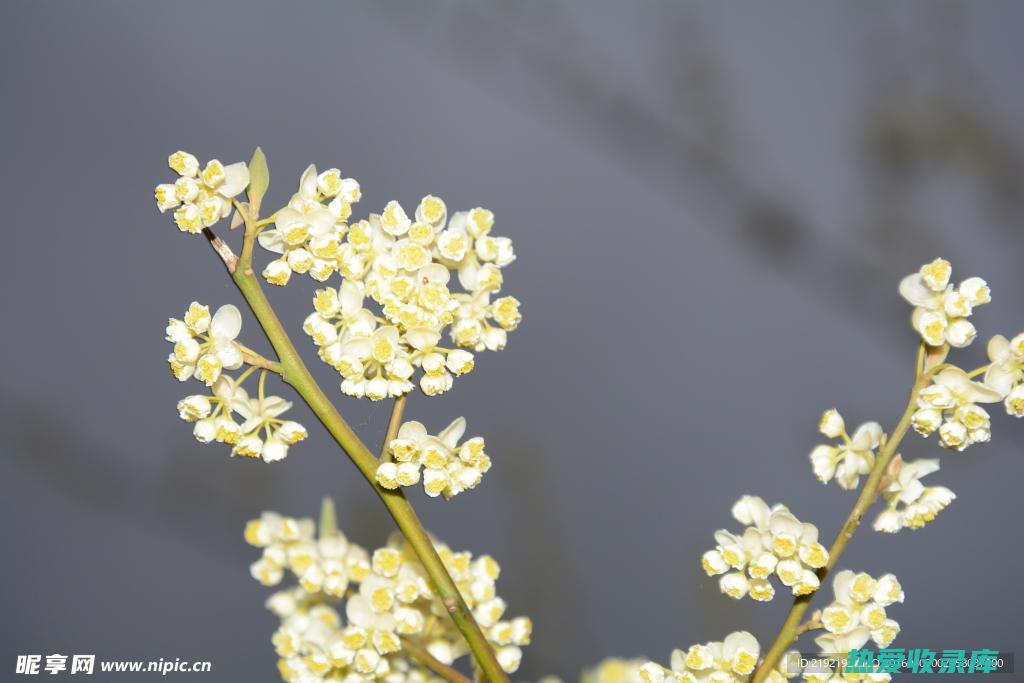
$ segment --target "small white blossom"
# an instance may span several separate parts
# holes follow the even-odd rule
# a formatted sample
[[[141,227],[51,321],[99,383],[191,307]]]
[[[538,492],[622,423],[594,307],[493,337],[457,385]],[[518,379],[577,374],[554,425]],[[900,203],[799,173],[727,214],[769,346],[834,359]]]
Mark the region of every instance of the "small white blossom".
[[[754,496],[744,496],[733,506],[732,513],[737,521],[748,526],[739,536],[722,529],[715,533],[716,547],[702,555],[702,565],[709,576],[722,575],[719,586],[723,593],[737,599],[749,595],[760,602],[770,600],[775,592],[767,580],[774,574],[795,595],[809,594],[818,588],[819,582],[815,571],[828,563],[828,550],[818,541],[818,531],[814,525],[800,522],[784,505],[778,504],[770,508],[762,499]]]
[[[245,539],[262,550],[262,557],[250,568],[255,579],[268,586],[280,583],[287,571],[294,575],[299,585],[273,594],[266,605],[282,622],[271,640],[280,659],[279,666],[285,681],[369,681],[429,683],[433,676],[403,652],[401,638],[414,638],[438,660],[449,665],[470,652],[453,622],[444,617],[447,609],[432,592],[426,572],[405,541],[395,538],[371,554],[350,542],[337,530],[317,535],[312,519],[298,520],[268,512],[245,527]],[[443,543],[435,543],[439,556],[494,650],[504,671],[515,672],[532,635],[532,622],[526,617],[506,618],[504,601],[496,594],[495,583],[501,571],[496,561],[486,555],[475,558],[468,552],[455,553]],[[394,678],[395,672],[403,672],[408,678]]]
[[[671,653],[669,668],[652,661],[641,664],[637,673],[640,683],[696,683],[700,682],[717,683],[746,683],[756,668],[760,659],[760,645],[753,635],[745,631],[738,631],[730,634],[723,640],[694,645],[685,650],[677,649]],[[785,679],[780,666],[777,670],[770,672],[768,680],[774,683]]]
[[[990,291],[984,280],[976,277],[967,279],[955,288],[949,283],[952,270],[949,262],[941,258],[923,266],[918,272],[904,278],[899,285],[900,295],[915,307],[912,317],[912,325],[926,343],[932,346],[941,346],[945,344],[959,348],[969,345],[977,334],[974,327],[967,319],[976,307],[991,301]]]
[[[174,344],[173,352],[168,358],[171,369],[177,379],[184,381],[194,376],[209,386],[214,384],[223,370],[235,370],[243,365],[243,355],[235,341],[241,329],[241,315],[237,307],[230,305],[221,306],[211,318],[208,307],[193,301],[182,320],[172,319],[167,322],[166,339]]]
[[[879,531],[893,533],[903,528],[917,529],[931,521],[956,498],[955,494],[946,487],[926,487],[920,482],[921,478],[939,470],[939,461],[935,459],[921,459],[908,463],[901,463],[895,479],[883,492],[883,497],[888,503],[887,508],[875,519],[874,528]]]
[[[984,383],[973,381],[961,368],[951,367],[941,371],[934,376],[931,384],[920,390],[917,401],[918,409],[912,416],[911,425],[920,435],[927,436],[938,430],[940,443],[945,447],[960,451],[975,443],[987,442],[990,438],[990,420],[987,412],[977,403],[992,403],[1000,400],[1004,397],[995,389]]]
[[[826,633],[819,636],[814,640],[823,653],[846,652],[851,649],[859,649],[871,639],[881,648],[888,647],[899,632],[899,625],[887,615],[886,608],[898,602],[903,603],[904,596],[901,586],[893,575],[887,574],[876,579],[865,573],[855,573],[849,570],[837,572],[833,580],[834,601],[821,611],[821,621]]]
[[[180,175],[176,182],[157,185],[154,194],[158,209],[162,212],[175,208],[174,219],[179,229],[184,232],[197,233],[204,228],[213,226],[222,218],[230,214],[232,205],[231,200],[248,186],[250,177],[249,170],[244,161],[225,166],[217,159],[209,161],[200,173],[197,157],[179,150],[168,158],[168,165]]]
[[[1011,341],[1000,335],[994,336],[990,341],[987,348],[990,363],[984,378],[984,382],[1002,395],[1007,413],[1017,417],[1024,417],[1024,372],[1024,333],[1019,333]]]
[[[395,462],[384,462],[377,467],[376,480],[383,488],[394,489],[404,486],[412,486],[422,481],[425,492],[432,497],[442,495],[447,499],[476,486],[491,466],[491,459],[485,452],[485,441],[478,436],[460,442],[466,428],[465,419],[460,417],[435,436],[429,435],[422,423],[412,421],[403,423],[388,447]]]
[[[836,409],[825,411],[818,426],[822,434],[831,438],[841,438],[841,443],[835,446],[827,445],[818,445],[811,451],[810,460],[815,474],[822,483],[828,483],[834,477],[841,488],[848,490],[856,489],[859,484],[860,476],[868,473],[874,462],[875,450],[879,445],[883,434],[881,426],[876,422],[868,422],[858,427],[851,438],[847,433],[843,419]]]

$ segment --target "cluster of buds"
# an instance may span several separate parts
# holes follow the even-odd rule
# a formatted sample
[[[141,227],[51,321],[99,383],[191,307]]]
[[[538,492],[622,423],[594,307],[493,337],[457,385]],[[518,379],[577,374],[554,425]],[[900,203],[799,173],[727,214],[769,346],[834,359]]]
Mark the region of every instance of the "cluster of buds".
[[[950,367],[939,372],[932,379],[932,383],[918,393],[918,410],[912,415],[912,425],[919,434],[927,436],[937,431],[941,445],[961,452],[971,444],[987,442],[991,439],[991,426],[989,413],[978,404],[996,402],[1002,399],[1001,394],[986,383],[974,381],[960,368]]]
[[[345,281],[336,289],[330,287],[317,290],[314,297],[314,312],[305,320],[303,328],[318,347],[320,358],[336,369],[342,377],[341,392],[353,396],[365,396],[373,400],[401,396],[411,391],[414,385],[411,380],[418,367],[423,371],[419,381],[420,388],[426,395],[437,395],[451,389],[454,377],[468,373],[474,366],[474,355],[466,350],[440,347],[440,333],[430,328],[409,329],[402,333],[401,328],[364,307],[365,296],[363,284]],[[447,277],[447,269],[439,271]],[[432,284],[424,281],[422,287]]]
[[[413,389],[417,372],[420,389],[429,396],[450,390],[454,377],[470,372],[475,364],[472,352],[505,348],[508,332],[516,329],[521,319],[518,300],[511,296],[497,297],[503,285],[502,269],[516,259],[510,239],[492,235],[493,213],[480,207],[450,215],[444,201],[434,196],[423,197],[411,218],[397,201],[389,202],[381,213],[350,224],[352,205],[362,197],[358,182],[333,168],[320,172],[311,164],[301,176],[298,189],[284,208],[252,227],[260,246],[279,256],[262,271],[268,282],[284,286],[294,273],[306,273],[321,283],[337,272],[342,278],[341,286],[317,291],[313,311],[303,327],[318,345],[320,358],[339,371],[343,394],[375,400],[404,395]],[[244,162],[225,167],[214,159],[200,172],[195,156],[177,151],[168,161],[181,177],[176,183],[157,186],[156,199],[161,212],[179,206],[174,216],[181,230],[195,234],[230,213],[232,198],[247,187],[251,176]],[[440,345],[446,332],[458,350]],[[453,272],[460,290],[453,289]]]
[[[442,495],[447,499],[476,486],[491,466],[491,459],[485,452],[485,443],[482,437],[473,437],[460,443],[466,428],[466,420],[460,416],[435,436],[429,434],[423,424],[417,421],[403,422],[394,439],[387,445],[393,461],[380,463],[375,477],[382,487],[389,489],[415,485],[422,480],[425,492],[432,497]]]
[[[837,573],[833,581],[834,601],[821,611],[820,622],[826,632],[814,639],[822,652],[829,653],[847,652],[854,649],[859,649],[871,639],[880,648],[888,648],[900,630],[898,623],[887,616],[886,608],[895,603],[903,603],[904,593],[896,577],[891,574],[886,574],[876,579],[867,574],[845,570]]]
[[[737,535],[725,530],[715,532],[716,548],[702,555],[702,566],[709,576],[723,575],[719,581],[720,591],[738,600],[747,595],[758,601],[767,601],[773,598],[776,590],[768,578],[774,573],[796,596],[814,592],[820,584],[815,571],[827,564],[829,557],[828,551],[818,540],[818,530],[813,524],[800,522],[782,503],[769,507],[761,498],[747,495],[741,498],[732,508],[732,516],[747,527],[742,534]]]
[[[438,661],[450,665],[468,653],[465,642],[448,618],[444,604],[431,592],[427,574],[408,544],[396,537],[371,554],[349,542],[332,524],[322,527],[318,536],[312,519],[294,519],[268,512],[246,526],[245,539],[263,550],[263,555],[252,567],[252,575],[264,585],[277,585],[288,571],[295,576],[299,584],[273,594],[266,605],[282,621],[271,640],[280,658],[279,671],[288,683],[348,680],[403,682],[431,679],[429,673],[404,653],[402,639],[411,639]],[[522,655],[521,647],[529,643],[533,625],[527,617],[505,618],[506,604],[496,593],[495,584],[501,569],[489,555],[474,557],[468,552],[454,552],[444,544],[435,544],[444,564],[496,654],[500,666],[510,674],[518,668]]]
[[[980,277],[967,278],[957,288],[950,284],[952,269],[949,261],[939,258],[921,267],[919,271],[904,278],[899,285],[899,293],[915,307],[912,316],[912,325],[926,343],[931,346],[949,345],[956,348],[967,347],[978,334],[974,326],[968,319],[975,307],[991,302],[991,296],[988,284]]]
[[[275,586],[283,580],[285,570],[291,571],[297,578],[302,589],[309,594],[323,593],[334,597],[344,597],[351,581],[360,582],[371,573],[369,553],[364,549],[348,541],[340,531],[332,530],[318,535],[313,519],[297,519],[266,511],[260,518],[248,522],[243,533],[247,543],[262,550],[262,557],[251,565],[250,572],[255,579],[265,586]]]
[[[841,442],[836,445],[818,445],[811,451],[810,458],[815,475],[823,483],[827,483],[834,478],[842,489],[851,490],[858,488],[861,475],[866,475],[874,464],[875,452],[884,436],[881,426],[876,422],[870,422],[860,425],[851,437],[847,433],[844,420],[837,410],[831,408],[823,414],[819,422],[819,431],[828,438],[840,438]]]
[[[248,167],[243,161],[225,166],[216,159],[210,160],[200,172],[200,163],[194,155],[181,151],[169,155],[168,164],[180,177],[173,183],[158,185],[155,189],[155,200],[161,213],[174,208],[174,220],[181,231],[196,234],[204,228],[212,226],[231,213],[232,199],[248,186],[250,178]]]
[[[222,371],[238,369],[243,365],[243,354],[235,341],[240,332],[242,321],[240,311],[233,305],[223,305],[211,316],[209,307],[193,301],[182,319],[168,319],[165,339],[174,344],[173,351],[167,358],[174,377],[183,382],[195,377],[211,387],[220,376]]]
[[[223,371],[241,368],[244,358],[242,350],[236,341],[242,324],[240,311],[233,305],[223,305],[211,316],[208,306],[192,302],[182,319],[169,319],[165,338],[175,346],[168,360],[173,373],[181,382],[194,377],[211,388],[210,393],[188,395],[177,403],[178,415],[187,422],[194,423],[193,434],[200,443],[220,442],[232,446],[232,454],[272,462],[286,458],[289,447],[307,437],[307,430],[297,422],[279,418],[292,404],[280,397],[264,394],[262,379],[257,397],[251,397],[241,385],[253,369],[234,379]]]
[[[336,271],[342,242],[353,205],[361,199],[361,188],[356,180],[344,177],[336,167],[319,173],[311,164],[301,176],[298,191],[292,196],[287,205],[275,214],[274,227],[262,231],[258,237],[259,245],[280,257],[269,263],[263,271],[263,275],[271,284],[286,285],[293,273],[306,274],[319,281],[323,281]]]
[[[313,310],[303,327],[319,347],[319,356],[342,375],[341,391],[347,395],[377,400],[404,395],[414,387],[413,376],[420,370],[419,386],[426,395],[437,395],[451,388],[454,377],[470,371],[475,363],[471,352],[443,347],[440,340],[447,328],[455,345],[479,351],[504,349],[507,332],[515,329],[521,319],[518,300],[510,296],[491,300],[504,284],[501,269],[515,259],[510,240],[490,235],[494,220],[493,213],[480,207],[448,216],[446,203],[434,196],[423,197],[411,218],[397,201],[389,202],[381,213],[350,224],[351,203],[359,198],[357,181],[342,178],[336,168],[318,175],[313,165],[301,176],[299,189],[286,208],[276,214],[275,227],[259,233],[259,244],[283,255],[264,269],[264,277],[274,284],[286,284],[294,272],[306,272],[321,282],[337,271],[343,280],[339,287],[317,290]],[[461,292],[452,290],[452,273],[456,273]]]
[[[288,410],[292,404],[280,397],[264,395],[261,391],[257,397],[251,398],[238,381],[222,374],[215,383],[211,395],[191,395],[179,401],[177,408],[181,419],[194,423],[193,435],[201,443],[219,442],[233,446],[231,454],[254,458],[261,458],[266,462],[274,462],[286,457],[289,447],[308,437],[307,431],[300,423],[290,420],[282,420],[279,416]],[[239,424],[235,419],[235,414],[243,421]]]

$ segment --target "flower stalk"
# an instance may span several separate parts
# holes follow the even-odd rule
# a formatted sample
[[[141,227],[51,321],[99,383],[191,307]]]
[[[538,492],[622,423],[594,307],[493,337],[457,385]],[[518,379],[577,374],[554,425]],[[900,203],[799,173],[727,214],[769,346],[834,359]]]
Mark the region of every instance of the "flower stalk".
[[[376,483],[376,472],[379,461],[343,418],[312,376],[264,293],[252,266],[253,245],[258,231],[256,219],[244,206],[236,203],[236,209],[243,218],[245,230],[241,255],[236,258],[227,245],[206,228],[204,232],[225,265],[232,279],[249,306],[278,356],[281,378],[299,394],[379,496],[427,572],[433,589],[444,605],[452,621],[463,636],[484,678],[492,683],[508,683],[508,679],[486,638],[444,565],[415,511],[401,490],[386,490]]]
[[[401,641],[403,650],[413,659],[434,673],[450,683],[474,683],[471,679],[462,674],[452,667],[436,659],[420,643],[402,636]]]
[[[872,467],[849,514],[829,549],[829,560],[817,573],[822,586],[862,523],[863,519],[881,493],[883,480],[889,465],[911,424],[911,419],[916,411],[919,392],[928,384],[938,365],[931,365],[923,342],[919,348],[916,366],[916,377],[904,412],[891,434],[880,449]],[[753,675],[750,683],[762,683],[776,667],[790,646],[804,631],[802,620],[817,591],[796,598],[776,638]]]

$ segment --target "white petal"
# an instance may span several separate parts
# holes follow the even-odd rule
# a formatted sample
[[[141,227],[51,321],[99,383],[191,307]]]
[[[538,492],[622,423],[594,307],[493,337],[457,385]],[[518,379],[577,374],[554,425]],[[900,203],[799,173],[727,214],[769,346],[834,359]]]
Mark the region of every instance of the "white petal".
[[[231,370],[237,369],[242,366],[244,359],[242,353],[234,342],[220,347],[217,352],[217,357],[224,369]]]
[[[744,495],[732,508],[731,513],[736,520],[745,525],[752,525],[760,529],[766,528],[770,514],[769,508],[765,501],[759,497],[750,495]]]
[[[305,219],[310,224],[310,234],[313,236],[325,236],[333,231],[335,224],[335,217],[328,209],[324,208],[315,210],[304,215]]]
[[[875,422],[868,422],[858,427],[851,439],[852,446],[855,450],[862,451],[876,448],[881,438],[882,433],[882,429],[879,423]]]
[[[364,296],[362,289],[358,284],[346,279],[344,280],[339,288],[339,296],[342,312],[347,316],[351,315],[360,310],[362,307]]]
[[[899,292],[904,299],[915,306],[921,306],[930,307],[935,305],[934,300],[934,292],[926,285],[922,276],[917,272],[902,279],[899,285]]]
[[[250,179],[250,172],[245,162],[237,162],[224,167],[224,181],[217,189],[218,193],[229,198],[236,196],[248,186]]]
[[[285,247],[285,242],[280,232],[276,229],[269,229],[258,234],[257,239],[261,247],[271,252],[279,254],[284,253]]]
[[[997,363],[995,361],[988,369],[984,377],[984,383],[1005,397],[1012,389],[1019,370],[1015,363],[1011,360]]]
[[[420,351],[435,347],[438,343],[440,339],[440,333],[433,329],[423,328],[418,329],[410,329],[405,334],[405,338],[412,347]]]
[[[310,164],[306,169],[300,178],[298,194],[304,199],[315,200],[318,194],[317,179],[318,173],[315,165]]]
[[[269,396],[264,399],[262,407],[262,412],[264,416],[273,418],[278,416],[290,409],[292,405],[289,401],[277,396]]]
[[[240,332],[242,321],[241,314],[238,308],[233,305],[229,304],[220,307],[215,313],[210,324],[210,335],[219,341],[231,341],[235,339]]]
[[[1003,335],[995,335],[990,340],[987,346],[987,354],[989,359],[994,363],[998,363],[1008,358],[1011,354],[1011,348],[1008,340]]]
[[[346,607],[346,616],[349,622],[362,628],[371,628],[375,621],[373,611],[368,601],[361,595],[355,595],[348,600]]]
[[[450,449],[455,449],[459,441],[465,432],[467,424],[464,417],[459,417],[454,420],[443,430],[438,435],[438,439]]]

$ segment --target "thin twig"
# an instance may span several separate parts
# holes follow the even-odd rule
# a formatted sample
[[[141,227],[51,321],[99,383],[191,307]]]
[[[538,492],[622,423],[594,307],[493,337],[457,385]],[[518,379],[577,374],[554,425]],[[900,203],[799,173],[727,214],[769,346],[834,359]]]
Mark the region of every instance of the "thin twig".
[[[281,378],[295,389],[379,496],[421,563],[430,580],[433,591],[445,606],[453,623],[463,636],[485,679],[491,683],[508,683],[508,677],[497,660],[495,652],[469,608],[413,508],[402,492],[383,489],[376,483],[376,471],[380,462],[341,415],[312,375],[266,296],[252,268],[253,249],[257,232],[256,217],[236,202],[236,207],[246,223],[241,254],[237,259],[229,248],[210,231],[204,232],[230,273],[232,279],[247,302],[280,360]]]
[[[244,345],[236,341],[236,343],[243,355],[243,360],[246,364],[270,371],[280,375],[282,371],[280,363],[267,358],[256,352]]]
[[[835,566],[850,541],[858,529],[864,517],[880,494],[880,484],[901,441],[908,429],[913,415],[917,408],[917,397],[921,389],[926,386],[938,366],[928,367],[923,345],[918,349],[918,360],[915,366],[915,380],[905,411],[889,437],[881,448],[852,509],[829,549],[829,561],[816,574],[823,585],[825,579]],[[763,683],[797,637],[802,618],[817,591],[796,598],[774,642],[766,652],[760,665],[754,673],[750,683]]]
[[[434,657],[420,644],[408,638],[401,637],[402,648],[405,653],[437,675],[452,683],[473,683],[472,680],[452,667],[441,662]]]
[[[407,394],[396,398],[393,405],[389,422],[383,442],[379,459],[382,463],[391,461],[391,455],[390,444],[396,437],[402,422],[406,400],[408,395]]]

